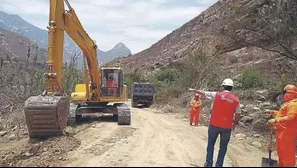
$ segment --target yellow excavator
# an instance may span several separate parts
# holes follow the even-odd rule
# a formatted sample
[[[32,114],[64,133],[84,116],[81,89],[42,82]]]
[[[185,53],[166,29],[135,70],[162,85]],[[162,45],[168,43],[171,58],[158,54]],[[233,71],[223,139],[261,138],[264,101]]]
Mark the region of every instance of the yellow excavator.
[[[67,125],[73,125],[84,113],[108,113],[113,114],[119,125],[130,125],[131,121],[131,113],[129,107],[124,103],[128,100],[127,93],[127,87],[124,83],[124,74],[120,64],[99,67],[97,59],[97,46],[93,40],[87,34],[79,20],[74,10],[67,0],[49,0],[50,7],[48,33],[48,47],[46,71],[44,75],[45,83],[44,92],[39,95],[30,97],[26,100],[24,109],[27,126],[30,138],[54,136],[63,134]],[[64,32],[66,32],[70,37],[79,47],[83,52],[85,68],[85,79],[83,84],[77,84],[74,91],[69,98],[62,89],[62,75],[64,40]],[[65,4],[68,6],[69,10],[64,9]]]

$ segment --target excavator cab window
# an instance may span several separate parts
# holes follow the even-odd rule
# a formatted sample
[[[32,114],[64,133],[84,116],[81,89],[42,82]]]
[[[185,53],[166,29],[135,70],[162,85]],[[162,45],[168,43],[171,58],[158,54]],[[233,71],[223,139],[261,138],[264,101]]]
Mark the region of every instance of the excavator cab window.
[[[120,95],[122,88],[123,77],[122,76],[122,71],[118,69],[103,69],[101,70],[102,74],[101,73],[102,78],[101,91],[102,95],[100,96],[105,96],[120,97]]]

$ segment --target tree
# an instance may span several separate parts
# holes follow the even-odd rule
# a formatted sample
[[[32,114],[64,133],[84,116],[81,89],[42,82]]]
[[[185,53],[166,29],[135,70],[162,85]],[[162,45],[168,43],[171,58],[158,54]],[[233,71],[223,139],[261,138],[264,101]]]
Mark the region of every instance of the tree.
[[[243,10],[246,12],[244,16],[234,21],[228,26],[227,35],[233,39],[235,43],[245,46],[255,46],[265,50],[274,52],[291,59],[297,60],[297,49],[294,45],[296,44],[297,30],[297,0],[270,0],[265,2],[262,6],[254,10],[246,9],[243,7],[235,13],[235,15],[242,15]]]

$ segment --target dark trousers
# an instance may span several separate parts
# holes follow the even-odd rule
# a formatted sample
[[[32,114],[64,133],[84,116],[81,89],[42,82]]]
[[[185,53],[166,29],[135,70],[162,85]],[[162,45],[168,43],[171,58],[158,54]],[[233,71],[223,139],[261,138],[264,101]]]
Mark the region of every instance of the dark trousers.
[[[213,158],[214,148],[218,135],[220,135],[220,147],[219,152],[217,158],[216,167],[222,167],[223,165],[225,155],[227,151],[227,147],[230,140],[231,133],[231,129],[226,129],[217,127],[210,125],[209,124],[208,131],[208,138],[207,153],[205,166],[210,167],[212,167],[213,163]]]

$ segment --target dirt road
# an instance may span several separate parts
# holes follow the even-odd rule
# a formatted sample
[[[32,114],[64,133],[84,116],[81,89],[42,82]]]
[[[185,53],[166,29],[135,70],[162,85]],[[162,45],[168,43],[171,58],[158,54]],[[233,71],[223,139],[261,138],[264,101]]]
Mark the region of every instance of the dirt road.
[[[138,166],[203,166],[206,154],[207,136],[207,128],[203,126],[195,127],[189,125],[187,121],[175,116],[177,115],[162,114],[155,110],[151,109],[144,109],[132,108],[132,119],[131,126],[119,126],[114,122],[101,122],[96,124],[82,132],[80,132],[74,137],[82,142],[79,147],[67,154],[68,160],[64,162],[61,166]],[[224,166],[261,166],[261,157],[267,155],[258,149],[232,137],[225,161]],[[219,143],[217,143],[214,160],[216,160],[216,156]]]

